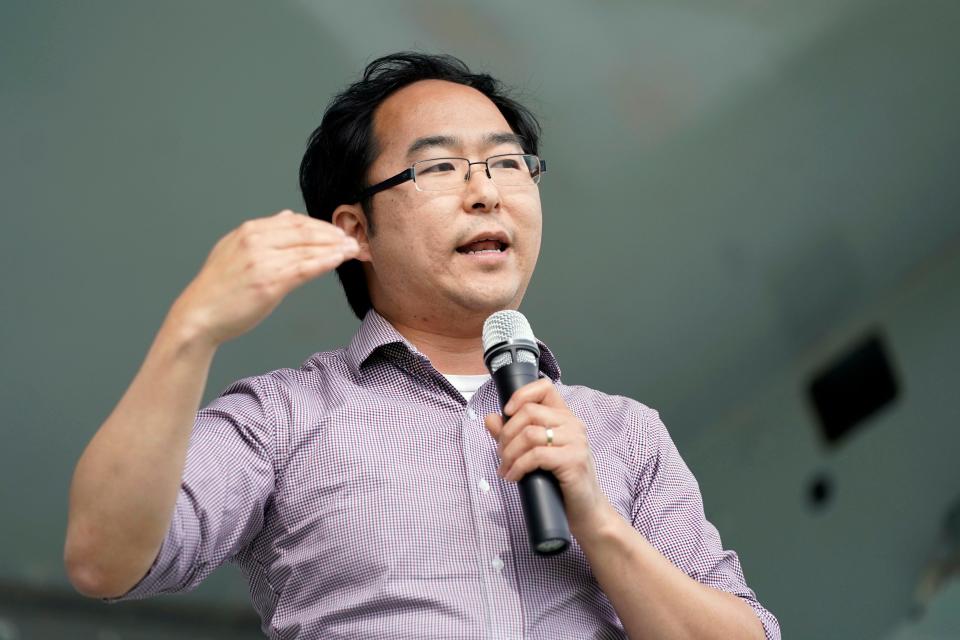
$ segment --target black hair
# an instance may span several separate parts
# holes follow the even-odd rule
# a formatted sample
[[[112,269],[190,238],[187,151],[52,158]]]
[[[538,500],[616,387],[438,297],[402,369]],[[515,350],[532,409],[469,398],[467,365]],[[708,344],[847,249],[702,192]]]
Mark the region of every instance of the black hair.
[[[509,96],[503,84],[488,74],[472,73],[464,62],[452,55],[436,55],[414,52],[400,52],[378,58],[367,65],[362,77],[332,99],[326,110],[319,127],[310,135],[300,168],[299,181],[308,215],[330,222],[334,211],[340,205],[356,202],[356,196],[367,187],[366,178],[370,166],[378,154],[373,129],[373,113],[384,100],[399,89],[421,80],[438,79],[465,85],[478,90],[490,99],[502,114],[514,133],[520,137],[525,153],[537,154],[541,127],[532,112]],[[363,270],[359,261],[349,260],[338,267],[337,271],[349,304],[358,318],[362,319],[372,306]],[[373,233],[372,207],[369,198],[359,203],[368,219],[368,233]]]

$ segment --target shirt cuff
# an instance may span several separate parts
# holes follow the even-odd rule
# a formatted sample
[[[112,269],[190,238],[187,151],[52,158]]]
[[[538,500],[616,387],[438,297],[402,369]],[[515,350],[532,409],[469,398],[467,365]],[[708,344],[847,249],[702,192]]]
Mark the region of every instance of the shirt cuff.
[[[171,524],[156,556],[149,570],[132,588],[122,595],[100,599],[104,602],[110,604],[123,601],[141,599],[167,591],[174,591],[181,578],[178,574],[179,565],[178,560],[182,551],[181,538],[182,526],[178,511],[175,509]]]
[[[766,609],[754,598],[740,596],[754,611],[760,620],[765,632],[766,640],[781,640],[781,632],[779,623],[775,616]]]

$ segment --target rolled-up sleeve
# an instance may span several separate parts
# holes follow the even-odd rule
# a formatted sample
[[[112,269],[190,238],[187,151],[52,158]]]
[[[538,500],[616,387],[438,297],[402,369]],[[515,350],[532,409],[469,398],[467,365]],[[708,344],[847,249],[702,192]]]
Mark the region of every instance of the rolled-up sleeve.
[[[157,594],[192,590],[215,569],[246,546],[262,528],[265,510],[275,485],[274,455],[276,446],[276,423],[270,403],[277,397],[264,386],[270,382],[264,378],[247,378],[233,384],[218,398],[198,412],[191,435],[180,489],[169,529],[151,568],[137,584],[121,597],[104,599],[108,602],[142,598]]]
[[[754,610],[764,627],[768,640],[777,640],[781,637],[779,624],[775,616],[759,603],[754,592],[747,586],[737,554],[733,551],[723,549],[718,531],[705,517],[699,485],[680,454],[656,411],[644,407],[641,413],[640,469],[631,516],[633,526],[670,561],[698,582],[738,596]]]

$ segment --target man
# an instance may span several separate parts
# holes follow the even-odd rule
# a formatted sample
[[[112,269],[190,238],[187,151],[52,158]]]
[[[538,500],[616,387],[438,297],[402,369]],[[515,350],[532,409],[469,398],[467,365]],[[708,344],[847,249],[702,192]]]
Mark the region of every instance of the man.
[[[542,344],[541,378],[513,395],[503,420],[482,360],[481,327],[491,312],[519,307],[540,251],[541,223],[537,121],[489,76],[472,74],[459,59],[399,53],[370,63],[363,78],[335,99],[311,140],[301,168],[301,184],[310,217],[288,211],[245,223],[218,242],[198,275],[174,303],[136,378],[79,460],[72,486],[65,558],[71,580],[83,594],[106,598],[134,598],[192,588],[224,560],[235,560],[245,572],[265,633],[274,638],[490,637],[497,638],[779,638],[779,625],[747,588],[735,553],[722,550],[717,532],[705,519],[697,486],[655,412],[634,401],[560,383],[556,359]],[[301,366],[239,381],[197,413],[210,363],[217,346],[248,331],[270,313],[291,289],[336,267],[362,326],[347,348],[314,355]],[[538,466],[556,474],[575,543],[563,554],[542,558],[529,549],[515,481]]]

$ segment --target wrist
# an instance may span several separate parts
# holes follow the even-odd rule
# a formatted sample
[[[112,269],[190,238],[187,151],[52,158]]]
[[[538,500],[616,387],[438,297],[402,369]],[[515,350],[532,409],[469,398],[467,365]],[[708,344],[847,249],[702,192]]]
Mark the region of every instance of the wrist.
[[[626,523],[622,517],[606,500],[603,505],[599,506],[592,514],[576,523],[571,522],[571,532],[585,552],[592,546],[603,544],[614,539]]]
[[[195,353],[214,352],[221,344],[209,330],[203,319],[182,309],[175,303],[165,319],[159,333],[160,340],[169,345],[178,353]]]

